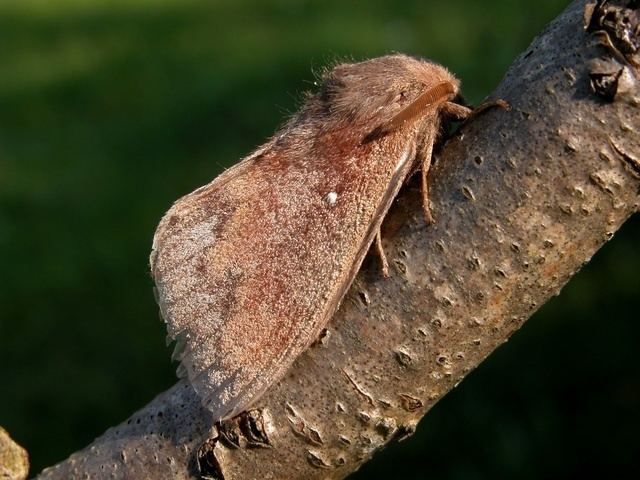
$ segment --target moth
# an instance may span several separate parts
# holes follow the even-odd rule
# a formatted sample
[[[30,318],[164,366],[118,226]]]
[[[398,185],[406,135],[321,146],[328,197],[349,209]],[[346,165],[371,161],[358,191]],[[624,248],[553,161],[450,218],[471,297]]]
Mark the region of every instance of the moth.
[[[161,313],[167,325],[169,338],[176,341],[174,358],[180,361],[179,374],[186,377],[216,420],[225,420],[253,406],[266,389],[281,378],[301,352],[316,340],[336,310],[374,241],[385,275],[389,270],[380,241],[380,225],[403,183],[414,171],[421,170],[425,217],[430,220],[427,179],[433,147],[441,134],[443,119],[466,119],[473,111],[458,103],[460,83],[446,68],[426,60],[395,54],[357,63],[340,64],[323,74],[318,92],[309,96],[300,110],[270,140],[210,183],[179,199],[162,218],[154,237],[150,262]]]

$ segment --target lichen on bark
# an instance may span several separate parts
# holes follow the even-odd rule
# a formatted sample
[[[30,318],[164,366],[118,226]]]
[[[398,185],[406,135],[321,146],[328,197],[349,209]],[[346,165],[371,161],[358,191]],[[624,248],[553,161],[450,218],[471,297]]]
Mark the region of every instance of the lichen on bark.
[[[23,480],[27,478],[29,467],[29,460],[26,450],[19,445],[12,439],[4,428],[0,427],[0,479],[5,480]]]

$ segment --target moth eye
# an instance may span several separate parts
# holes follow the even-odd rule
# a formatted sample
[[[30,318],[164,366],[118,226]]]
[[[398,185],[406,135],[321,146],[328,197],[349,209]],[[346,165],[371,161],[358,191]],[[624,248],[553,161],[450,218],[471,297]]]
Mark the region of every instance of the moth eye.
[[[407,99],[407,94],[405,91],[401,91],[398,95],[398,97],[397,101],[400,103],[404,103]]]
[[[453,98],[452,102],[461,105],[466,106],[470,106],[470,105],[463,96],[463,95],[459,93]]]

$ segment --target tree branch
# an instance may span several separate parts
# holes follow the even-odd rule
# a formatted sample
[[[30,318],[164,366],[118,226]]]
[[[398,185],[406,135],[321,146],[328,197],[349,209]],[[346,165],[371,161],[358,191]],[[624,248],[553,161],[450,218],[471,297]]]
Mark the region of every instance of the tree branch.
[[[344,478],[390,441],[410,435],[423,415],[500,344],[504,343],[537,308],[557,292],[638,207],[640,180],[640,93],[637,51],[624,46],[624,24],[618,30],[599,20],[601,5],[587,10],[589,32],[584,29],[585,0],[578,0],[556,19],[514,63],[491,97],[506,99],[512,111],[490,110],[462,128],[442,151],[431,174],[431,195],[435,224],[426,227],[421,215],[419,188],[413,183],[403,190],[383,226],[383,242],[391,265],[391,279],[380,279],[376,262],[366,262],[322,339],[297,360],[286,378],[268,390],[253,412],[227,424],[221,435],[187,383],[180,382],[81,451],[40,475],[49,479],[115,475],[121,478],[197,478],[200,470],[211,478],[239,479],[262,478],[315,479]],[[630,27],[631,46],[640,45],[639,31]],[[626,1],[633,18],[638,19],[637,3]]]
[[[0,479],[7,480],[21,480],[27,478],[29,467],[29,460],[26,450],[15,442],[1,426],[0,428]]]

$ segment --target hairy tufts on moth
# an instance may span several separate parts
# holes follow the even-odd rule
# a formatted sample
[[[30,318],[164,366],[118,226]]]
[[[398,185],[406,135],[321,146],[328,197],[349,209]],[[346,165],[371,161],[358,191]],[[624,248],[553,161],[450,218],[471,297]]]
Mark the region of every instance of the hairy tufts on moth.
[[[438,139],[443,118],[466,119],[472,110],[453,101],[459,94],[459,81],[443,67],[428,61],[398,54],[356,63],[338,65],[324,74],[320,87],[282,129],[255,152],[205,186],[178,200],[163,217],[155,233],[150,261],[158,293],[158,301],[170,337],[176,341],[175,357],[181,362],[180,369],[217,420],[224,420],[254,406],[265,390],[281,378],[299,354],[315,341],[337,308],[373,242],[381,258],[383,275],[389,274],[380,239],[380,224],[407,176],[421,169],[425,216],[430,221],[427,191],[427,178],[433,147]]]

